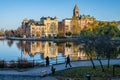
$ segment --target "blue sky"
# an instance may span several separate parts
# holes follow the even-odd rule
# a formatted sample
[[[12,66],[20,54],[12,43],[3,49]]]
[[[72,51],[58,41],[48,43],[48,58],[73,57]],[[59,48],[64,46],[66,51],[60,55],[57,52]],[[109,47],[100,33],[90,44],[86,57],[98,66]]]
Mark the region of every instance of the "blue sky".
[[[80,11],[80,15],[84,15],[82,14],[94,16],[97,20],[106,21],[120,21],[120,0],[0,0],[0,30],[1,28],[8,29],[16,29],[21,26],[21,22],[22,22],[24,18],[31,19],[33,19],[39,21],[42,16],[46,16],[45,17],[49,16],[53,17],[57,16],[59,20],[60,21],[65,18],[71,18],[73,14],[73,9],[76,3],[78,6]]]

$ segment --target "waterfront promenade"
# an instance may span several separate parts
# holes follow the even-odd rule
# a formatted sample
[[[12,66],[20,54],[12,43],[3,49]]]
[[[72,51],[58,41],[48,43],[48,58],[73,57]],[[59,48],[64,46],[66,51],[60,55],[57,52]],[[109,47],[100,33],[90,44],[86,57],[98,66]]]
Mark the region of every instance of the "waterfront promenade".
[[[13,37],[9,37],[5,39],[9,40],[13,40],[24,41],[50,41],[61,42],[72,41],[76,41],[80,40],[80,36],[79,38],[71,38],[73,37],[67,38],[36,38],[38,37],[32,38],[23,38]]]
[[[47,66],[49,67],[41,67],[33,68],[22,70],[8,70],[10,69],[2,70],[1,68],[0,73],[0,77],[3,76],[19,76],[20,77],[21,76],[28,77],[26,76],[31,77],[37,77],[35,78],[39,77],[44,80],[52,80],[50,79],[54,80],[58,80],[56,78],[49,76],[44,77],[40,77],[42,74],[43,74],[42,71],[47,71],[47,74],[50,74],[51,72],[51,66]],[[90,61],[74,61],[76,62],[71,62],[72,68],[76,67],[87,66],[92,66],[92,62]],[[65,63],[61,64],[55,65],[54,66],[56,69],[56,71],[68,69],[66,68],[65,67]],[[113,64],[111,65],[116,64],[120,64],[120,59],[116,59],[114,60],[110,60],[110,64]],[[95,65],[95,66],[100,65],[99,61],[97,60],[93,60],[93,61]],[[108,60],[101,60],[103,65],[107,65],[108,64]],[[39,80],[40,79],[33,79],[35,80]],[[118,80],[116,79],[111,79],[114,80]],[[0,80],[2,80],[1,77]]]

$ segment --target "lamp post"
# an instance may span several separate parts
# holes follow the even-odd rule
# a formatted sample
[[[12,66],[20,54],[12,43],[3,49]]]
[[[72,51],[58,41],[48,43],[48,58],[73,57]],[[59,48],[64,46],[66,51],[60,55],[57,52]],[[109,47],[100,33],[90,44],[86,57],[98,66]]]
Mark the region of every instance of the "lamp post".
[[[86,76],[86,80],[91,80],[91,76],[90,73],[87,73]]]
[[[21,46],[21,56],[20,63],[20,67],[22,67],[22,56],[23,58],[22,53],[23,49],[22,48],[22,41],[20,41],[21,43],[20,42]]]

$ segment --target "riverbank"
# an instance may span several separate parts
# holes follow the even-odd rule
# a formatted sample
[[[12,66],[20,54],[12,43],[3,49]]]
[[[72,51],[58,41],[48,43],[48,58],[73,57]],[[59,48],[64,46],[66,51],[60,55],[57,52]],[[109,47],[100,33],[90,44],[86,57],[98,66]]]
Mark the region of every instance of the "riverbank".
[[[81,38],[70,38],[72,37],[68,38],[23,38],[13,37],[9,37],[5,39],[11,40],[15,40],[28,41],[48,41],[61,42],[74,41],[76,41]]]
[[[0,40],[5,40],[6,38],[4,36],[0,36]]]
[[[13,75],[25,76],[29,76],[38,77],[36,76],[40,77],[40,75],[42,75],[45,70],[47,73],[47,74],[51,74],[52,73],[51,70],[51,66],[47,66],[49,67],[37,67],[24,70],[21,71],[17,70],[0,70],[0,75],[10,75],[14,76]],[[91,69],[94,69],[92,67],[93,65],[91,61],[77,61],[75,62],[71,62],[72,68],[81,67],[87,66],[91,66]],[[62,64],[54,65],[53,65],[57,72],[58,71],[63,70],[67,70],[68,71],[72,69],[68,67],[68,68],[65,67],[65,63]],[[120,63],[120,60],[118,59],[114,60],[110,60],[109,63],[111,65],[118,64],[120,64],[119,61]],[[93,61],[95,65],[96,66],[100,66],[100,64],[99,60],[93,60]],[[103,66],[104,65],[108,65],[108,60],[101,60]],[[81,73],[83,72],[81,71],[80,71]],[[109,73],[112,74],[112,73],[113,72]],[[53,77],[55,77],[54,75]],[[101,69],[100,70],[101,72]]]

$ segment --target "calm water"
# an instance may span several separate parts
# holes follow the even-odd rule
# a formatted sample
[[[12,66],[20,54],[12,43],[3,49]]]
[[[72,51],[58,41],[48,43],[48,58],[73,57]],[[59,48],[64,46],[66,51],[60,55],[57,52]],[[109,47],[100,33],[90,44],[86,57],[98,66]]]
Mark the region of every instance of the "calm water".
[[[71,42],[61,43],[47,42],[43,42],[27,41],[13,41],[7,40],[3,40],[1,41],[0,42],[0,60],[4,60],[8,61],[21,59],[21,58],[24,59],[22,58],[29,60],[34,60],[44,62],[45,60],[44,58],[47,56],[49,56],[52,63],[56,63],[56,62],[58,63],[63,62],[65,61],[65,57],[68,55],[70,55],[71,59],[74,60],[87,60],[91,58],[93,59],[97,59],[98,57],[102,59],[107,59],[108,57],[108,55],[106,54],[98,54],[93,51],[93,53],[89,55],[85,53],[87,52],[84,51],[79,49],[82,49],[84,45],[83,43],[79,43]],[[118,54],[113,54],[109,55],[109,58],[119,58],[119,54],[117,53]],[[89,54],[89,51],[88,52]]]

